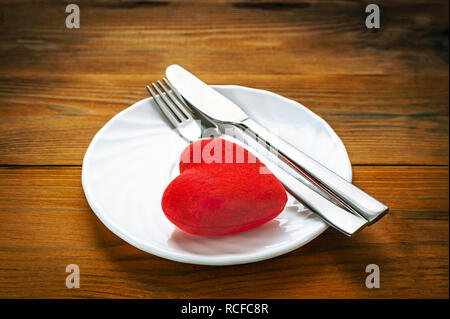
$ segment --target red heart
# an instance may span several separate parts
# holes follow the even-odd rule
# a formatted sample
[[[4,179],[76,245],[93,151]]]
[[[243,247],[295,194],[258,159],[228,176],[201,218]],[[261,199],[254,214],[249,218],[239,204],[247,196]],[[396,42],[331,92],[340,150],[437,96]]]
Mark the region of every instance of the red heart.
[[[192,234],[208,236],[216,236],[232,234],[248,230],[263,224],[274,218],[283,210],[287,200],[286,192],[283,186],[269,170],[252,154],[237,144],[219,138],[199,140],[189,145],[182,153],[179,166],[181,174],[168,185],[164,192],[162,200],[162,208],[167,218],[180,229]]]

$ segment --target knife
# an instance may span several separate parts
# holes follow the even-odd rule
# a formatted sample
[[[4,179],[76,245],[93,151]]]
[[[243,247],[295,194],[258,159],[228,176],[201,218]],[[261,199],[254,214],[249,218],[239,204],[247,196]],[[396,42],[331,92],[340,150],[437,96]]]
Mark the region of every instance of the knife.
[[[385,205],[315,160],[306,154],[284,141],[250,118],[241,108],[179,65],[173,64],[166,69],[166,76],[179,93],[195,108],[210,119],[220,124],[228,124],[237,127],[275,149],[282,160],[319,187],[324,189],[343,203],[349,206],[351,211],[355,212],[365,218],[369,223],[373,223],[387,213],[389,208]]]

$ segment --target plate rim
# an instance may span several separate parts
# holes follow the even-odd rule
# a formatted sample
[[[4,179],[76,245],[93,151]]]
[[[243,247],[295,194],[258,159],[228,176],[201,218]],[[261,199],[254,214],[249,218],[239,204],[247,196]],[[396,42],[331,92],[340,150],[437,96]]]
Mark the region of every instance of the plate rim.
[[[117,236],[131,245],[143,251],[159,257],[183,263],[216,266],[222,266],[252,263],[277,257],[290,252],[307,244],[320,235],[329,227],[326,223],[314,234],[305,240],[293,241],[294,244],[288,245],[276,251],[275,253],[271,250],[238,256],[221,256],[217,257],[207,256],[184,256],[174,253],[166,251],[152,245],[140,243],[134,236],[125,231],[123,231],[111,221],[106,218],[97,204],[90,194],[85,168],[91,151],[101,133],[108,128],[115,119],[127,112],[135,108],[142,103],[152,99],[152,97],[147,97],[136,102],[116,114],[101,128],[100,128],[92,139],[83,158],[81,179],[84,193],[90,207],[95,214],[106,227]],[[352,182],[352,166],[345,145],[338,135],[325,120],[300,103],[270,91],[237,85],[211,85],[212,88],[225,89],[236,89],[263,94],[268,94],[300,107],[310,115],[323,124],[326,129],[340,145],[346,156],[349,175],[343,177],[348,181]]]

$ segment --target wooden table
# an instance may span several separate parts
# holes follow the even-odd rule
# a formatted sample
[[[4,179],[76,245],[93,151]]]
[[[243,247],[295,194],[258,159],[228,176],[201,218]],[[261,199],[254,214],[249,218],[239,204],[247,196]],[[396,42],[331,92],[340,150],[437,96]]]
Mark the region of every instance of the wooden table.
[[[365,27],[365,4],[353,1],[327,1],[262,3],[246,2],[74,1],[81,9],[81,29],[66,29],[65,2],[7,1],[0,6],[0,297],[36,298],[71,297],[194,298],[449,298],[449,144],[448,1],[375,1],[381,8],[381,29],[370,30]],[[178,62],[211,84],[236,84],[273,91],[304,104],[328,121],[345,143],[353,166],[354,183],[389,205],[392,213],[351,240],[331,228],[306,246],[279,257],[249,265],[214,267],[177,263],[144,253],[123,241],[107,229],[91,211],[84,196],[80,175],[83,156],[92,137],[113,115],[146,96],[145,85],[162,77],[166,66]],[[369,264],[380,265],[381,288],[367,290],[365,266]],[[66,264],[80,265],[81,288],[66,289]]]

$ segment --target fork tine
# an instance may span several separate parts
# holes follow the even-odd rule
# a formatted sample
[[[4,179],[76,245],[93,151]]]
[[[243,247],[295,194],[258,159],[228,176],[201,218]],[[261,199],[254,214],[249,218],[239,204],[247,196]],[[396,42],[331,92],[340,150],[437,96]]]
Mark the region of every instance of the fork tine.
[[[169,87],[183,104],[185,104],[184,100],[181,95],[166,78],[163,78],[163,80]]]
[[[159,81],[158,82],[166,94],[170,99],[178,108],[185,116],[186,119],[191,119],[192,117],[192,115],[186,110],[187,106],[183,103],[180,103],[175,96],[172,95],[176,93],[175,92],[174,90],[165,78],[163,78],[163,80],[172,90],[172,92],[168,92],[170,91]]]
[[[165,115],[171,123],[174,127],[178,126],[180,123],[181,122],[177,119],[175,117],[168,108],[165,104],[166,103],[158,101],[157,96],[153,91],[150,86],[147,85],[146,87],[149,92],[152,96],[157,105],[160,109]]]
[[[159,95],[165,103],[166,105],[179,120],[181,122],[185,120],[186,119],[180,112],[167,97],[167,96],[163,94],[159,88],[153,82],[152,84],[153,88],[157,91]],[[158,84],[161,85],[160,81],[157,81]]]

